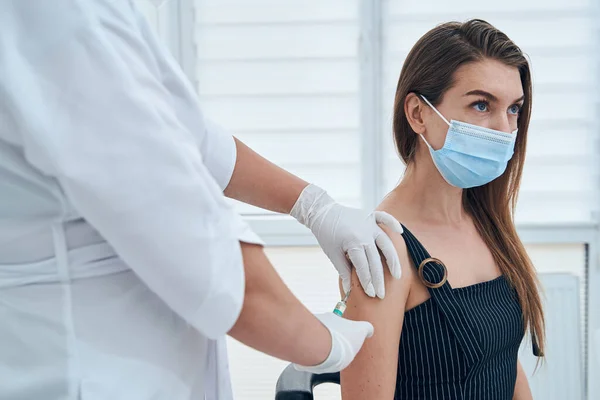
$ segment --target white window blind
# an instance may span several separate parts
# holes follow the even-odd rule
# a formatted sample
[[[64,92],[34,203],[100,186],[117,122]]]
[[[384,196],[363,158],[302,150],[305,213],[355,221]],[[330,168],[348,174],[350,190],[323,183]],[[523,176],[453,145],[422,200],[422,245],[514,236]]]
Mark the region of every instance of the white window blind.
[[[386,161],[385,178],[386,190],[392,189],[404,170],[393,148],[391,124],[394,93],[403,61],[416,40],[435,25],[451,20],[464,21],[470,18],[483,18],[503,31],[530,57],[534,89],[532,118],[528,138],[527,155],[516,218],[518,224],[556,224],[593,222],[599,201],[599,138],[597,110],[600,98],[598,81],[598,23],[595,19],[592,0],[530,0],[510,3],[467,0],[415,0],[399,1],[383,0],[382,96]]]
[[[309,0],[295,1],[262,0],[249,2],[242,0],[195,0],[195,23],[194,44],[197,63],[194,78],[205,115],[223,126],[263,156],[307,180],[325,188],[340,202],[355,206],[361,204],[360,181],[358,82],[357,47],[358,23],[357,0],[335,0],[329,1]],[[245,214],[265,214],[265,211],[238,203],[238,210]]]

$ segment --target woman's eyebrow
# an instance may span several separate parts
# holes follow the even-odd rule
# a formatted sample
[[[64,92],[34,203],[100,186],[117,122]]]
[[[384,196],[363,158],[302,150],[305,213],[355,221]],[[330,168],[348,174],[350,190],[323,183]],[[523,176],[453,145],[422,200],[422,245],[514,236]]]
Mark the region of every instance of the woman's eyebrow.
[[[493,102],[497,102],[498,98],[492,94],[486,91],[482,90],[473,90],[464,94],[464,96],[466,96],[475,95],[484,97],[490,101]],[[524,95],[513,101],[513,103],[517,103],[523,100],[524,100]]]
[[[484,97],[489,100],[493,102],[497,102],[498,101],[497,97],[490,93],[486,91],[482,90],[473,90],[464,94],[464,96],[466,96],[475,95]]]

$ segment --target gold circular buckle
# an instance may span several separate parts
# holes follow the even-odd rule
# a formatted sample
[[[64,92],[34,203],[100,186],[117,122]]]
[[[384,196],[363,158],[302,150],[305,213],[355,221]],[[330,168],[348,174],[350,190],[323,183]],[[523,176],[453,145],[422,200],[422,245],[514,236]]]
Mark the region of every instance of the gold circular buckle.
[[[447,281],[447,271],[446,267],[442,261],[436,258],[431,257],[422,261],[418,269],[418,273],[421,280],[424,285],[429,288],[436,289],[442,287]],[[431,262],[433,262],[442,266],[444,273],[442,280],[438,283],[432,283],[426,280],[423,274],[423,270],[424,266]]]

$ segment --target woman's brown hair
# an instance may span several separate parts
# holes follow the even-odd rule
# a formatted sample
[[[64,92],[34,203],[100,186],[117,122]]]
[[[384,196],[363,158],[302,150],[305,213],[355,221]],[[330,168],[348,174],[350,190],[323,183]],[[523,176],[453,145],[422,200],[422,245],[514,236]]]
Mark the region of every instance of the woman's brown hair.
[[[543,356],[545,344],[545,324],[536,271],[517,233],[514,223],[514,212],[521,180],[526,148],[527,134],[531,111],[532,91],[531,75],[528,61],[521,50],[503,33],[485,21],[474,19],[463,23],[451,22],[440,25],[426,33],[414,46],[408,55],[401,72],[395,96],[393,127],[395,143],[403,162],[408,166],[413,160],[417,143],[417,135],[412,129],[405,114],[404,104],[408,94],[413,93],[425,96],[433,105],[439,104],[445,92],[453,85],[454,74],[460,66],[486,59],[494,59],[519,70],[524,94],[524,101],[518,120],[518,132],[514,154],[502,176],[484,186],[463,190],[463,206],[473,219],[479,233],[489,248],[500,269],[516,292],[523,312],[525,328],[530,330],[535,355]]]

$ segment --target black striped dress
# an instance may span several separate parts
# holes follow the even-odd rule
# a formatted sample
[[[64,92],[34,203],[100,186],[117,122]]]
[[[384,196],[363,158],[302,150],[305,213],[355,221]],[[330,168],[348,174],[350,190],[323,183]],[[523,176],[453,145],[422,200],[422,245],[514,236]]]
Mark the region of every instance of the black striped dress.
[[[431,298],[405,313],[400,342],[395,400],[479,399],[484,400],[511,400],[513,396],[516,379],[518,350],[524,335],[524,328],[521,309],[515,293],[504,277],[500,276],[493,280],[461,288],[452,288],[448,282],[437,288],[428,288]],[[430,256],[424,248],[405,227],[404,238],[410,255],[417,269]],[[431,284],[442,283],[445,268],[437,262],[425,262],[422,271],[423,278]]]

